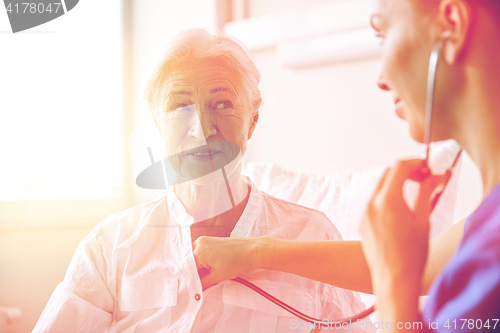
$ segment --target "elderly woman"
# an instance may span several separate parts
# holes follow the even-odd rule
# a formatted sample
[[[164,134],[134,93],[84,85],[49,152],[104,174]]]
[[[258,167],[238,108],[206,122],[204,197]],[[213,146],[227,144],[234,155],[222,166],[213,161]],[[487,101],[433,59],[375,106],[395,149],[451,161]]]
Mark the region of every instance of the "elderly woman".
[[[145,98],[154,116],[157,127],[164,140],[170,173],[169,182],[173,184],[167,193],[156,200],[111,216],[97,225],[78,247],[63,282],[58,285],[38,322],[34,332],[280,332],[287,332],[307,326],[257,294],[233,281],[225,281],[203,291],[199,273],[193,255],[192,242],[201,236],[240,237],[266,236],[297,240],[339,240],[341,236],[329,220],[322,213],[280,200],[261,192],[246,178],[241,175],[241,160],[258,120],[261,99],[258,87],[260,75],[245,51],[235,40],[196,29],[179,33],[163,52],[147,84]],[[243,276],[301,311],[317,318],[344,318],[365,308],[356,293],[290,274],[265,270],[259,270]],[[320,329],[311,325],[305,331]]]

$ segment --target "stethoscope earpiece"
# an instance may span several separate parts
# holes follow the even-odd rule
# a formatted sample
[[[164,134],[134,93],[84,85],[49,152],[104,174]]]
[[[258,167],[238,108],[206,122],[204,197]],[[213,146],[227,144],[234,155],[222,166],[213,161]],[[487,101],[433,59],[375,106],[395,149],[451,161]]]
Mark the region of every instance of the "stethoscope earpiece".
[[[443,42],[447,39],[451,37],[452,33],[452,31],[450,30],[446,30],[442,32],[441,37],[442,42]]]

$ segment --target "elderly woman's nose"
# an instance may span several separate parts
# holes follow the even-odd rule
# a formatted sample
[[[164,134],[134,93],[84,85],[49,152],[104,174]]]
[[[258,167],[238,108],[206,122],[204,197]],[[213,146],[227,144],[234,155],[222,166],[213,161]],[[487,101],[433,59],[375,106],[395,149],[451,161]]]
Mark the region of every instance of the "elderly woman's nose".
[[[209,137],[215,135],[217,132],[215,125],[214,117],[209,112],[205,112],[201,111],[202,112],[196,112],[192,119],[191,124],[189,131],[189,135],[196,138],[200,140],[204,140]]]

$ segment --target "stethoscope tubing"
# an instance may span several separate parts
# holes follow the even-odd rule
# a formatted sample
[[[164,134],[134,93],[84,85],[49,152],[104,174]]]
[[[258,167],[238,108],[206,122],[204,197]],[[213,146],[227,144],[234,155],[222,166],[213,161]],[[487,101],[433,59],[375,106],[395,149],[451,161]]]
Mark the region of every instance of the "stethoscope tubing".
[[[443,45],[443,41],[439,41],[436,45],[433,50],[430,57],[428,70],[427,85],[426,113],[425,141],[426,147],[426,162],[428,163],[429,159],[432,125],[432,119],[435,88],[436,80],[436,76],[438,65],[439,55]]]
[[[232,280],[241,284],[251,289],[283,309],[302,320],[305,322],[308,322],[312,324],[325,325],[335,325],[350,324],[366,317],[375,311],[375,305],[360,313],[348,318],[336,320],[330,320],[326,319],[322,320],[311,317],[299,311],[291,306],[280,300],[248,281],[239,277]]]

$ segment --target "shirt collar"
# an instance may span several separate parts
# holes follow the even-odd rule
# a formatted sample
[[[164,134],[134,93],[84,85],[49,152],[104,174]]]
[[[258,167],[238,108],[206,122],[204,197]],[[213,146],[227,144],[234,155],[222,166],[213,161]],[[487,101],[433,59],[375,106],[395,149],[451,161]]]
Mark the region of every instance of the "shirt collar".
[[[168,207],[170,215],[176,224],[182,227],[188,227],[193,224],[194,220],[192,216],[188,215],[184,207],[178,198],[175,194],[173,189],[171,186],[168,191],[167,200]]]
[[[230,237],[244,237],[248,233],[255,223],[262,207],[262,194],[255,185],[249,178],[245,177],[246,182],[250,185],[250,193],[248,201],[246,206],[241,216],[230,235]]]
[[[249,178],[244,177],[246,182],[250,185],[250,192],[247,204],[242,214],[230,235],[232,237],[243,237],[248,233],[254,224],[260,212],[262,205],[262,193],[258,190],[253,182]],[[185,208],[175,194],[171,186],[167,194],[167,203],[170,215],[176,224],[182,227],[188,227],[192,225],[194,221],[193,217],[187,214]]]

